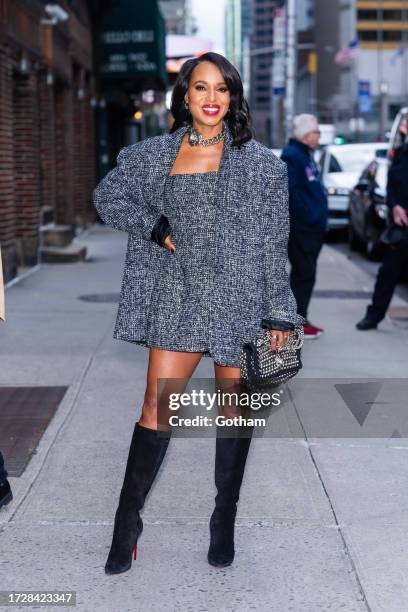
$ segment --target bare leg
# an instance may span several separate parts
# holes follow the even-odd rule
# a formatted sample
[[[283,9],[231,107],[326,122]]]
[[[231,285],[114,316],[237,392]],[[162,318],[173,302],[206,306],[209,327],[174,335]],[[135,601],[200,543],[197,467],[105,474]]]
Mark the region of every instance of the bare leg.
[[[151,429],[157,429],[158,425],[157,420],[157,379],[175,379],[179,378],[188,380],[194,372],[202,357],[202,352],[190,352],[168,351],[155,348],[151,348],[149,352],[149,359],[147,375],[147,383],[142,410],[142,415],[139,421],[139,425]],[[178,389],[180,393],[184,389]]]
[[[238,397],[242,389],[242,385],[240,377],[240,368],[238,367],[222,366],[214,362],[214,370],[217,386],[223,393],[236,393]],[[219,414],[223,415],[226,417],[234,417],[240,415],[245,416],[247,410],[241,408],[236,403],[232,402],[229,404],[222,404],[219,408]]]
[[[185,386],[202,357],[202,353],[185,353],[155,349],[150,349],[146,389],[141,419],[135,426],[129,451],[124,480],[116,513],[111,549],[105,567],[105,572],[110,575],[125,572],[132,566],[132,551],[136,559],[137,541],[142,532],[143,524],[140,512],[162,462],[169,443],[171,432],[167,435],[161,437],[158,429],[157,414],[157,379],[170,379],[169,387],[181,385]],[[174,383],[171,379],[183,379]]]

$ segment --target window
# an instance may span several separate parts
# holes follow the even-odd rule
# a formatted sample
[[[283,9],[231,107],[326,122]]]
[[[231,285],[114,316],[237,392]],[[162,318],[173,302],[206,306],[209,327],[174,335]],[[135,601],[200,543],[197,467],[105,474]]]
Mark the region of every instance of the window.
[[[331,173],[342,172],[342,169],[339,163],[335,157],[333,155],[330,156],[328,172]]]
[[[373,30],[368,31],[360,30],[359,33],[359,38],[363,41],[377,41],[377,31]]]
[[[358,10],[358,14],[357,19],[360,20],[377,20],[378,16],[377,10]]]
[[[387,9],[383,11],[383,17],[384,21],[400,21],[403,19],[402,12],[401,10],[391,10]]]
[[[397,30],[385,30],[383,33],[383,40],[386,41],[401,41],[402,35],[401,31]]]
[[[369,10],[363,9],[359,9],[357,13],[357,20],[373,20],[396,21],[401,21],[403,18],[402,9],[389,9],[385,8],[383,11],[375,9]]]

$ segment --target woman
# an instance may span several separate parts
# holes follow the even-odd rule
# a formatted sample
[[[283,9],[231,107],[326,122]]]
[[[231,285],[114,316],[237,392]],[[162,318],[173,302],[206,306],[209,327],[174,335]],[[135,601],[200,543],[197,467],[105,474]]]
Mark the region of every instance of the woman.
[[[102,220],[113,227],[130,232],[119,308],[114,337],[150,347],[147,382],[141,417],[135,426],[114,526],[112,545],[105,568],[106,573],[118,573],[130,569],[132,553],[143,527],[139,512],[165,455],[170,435],[158,434],[156,379],[189,379],[203,355],[213,358],[216,380],[239,379],[239,355],[243,343],[263,336],[261,322],[271,328],[271,347],[283,346],[288,340],[288,323],[301,323],[285,271],[288,231],[287,167],[265,147],[252,138],[249,114],[239,74],[222,55],[207,53],[184,63],[174,87],[171,107],[174,123],[170,134],[150,138],[120,150],[117,167],[108,174],[95,190],[94,201]],[[207,561],[216,566],[228,566],[234,558],[234,524],[240,488],[251,437],[217,438],[215,468],[216,504],[210,523],[211,538]]]

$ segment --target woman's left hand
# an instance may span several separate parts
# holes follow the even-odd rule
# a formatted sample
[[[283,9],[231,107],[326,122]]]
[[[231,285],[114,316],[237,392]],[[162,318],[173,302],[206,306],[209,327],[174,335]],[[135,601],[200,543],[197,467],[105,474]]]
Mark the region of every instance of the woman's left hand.
[[[272,350],[280,350],[284,348],[287,344],[290,338],[291,332],[287,331],[284,332],[279,330],[275,330],[271,329],[269,332],[269,337],[271,345]]]

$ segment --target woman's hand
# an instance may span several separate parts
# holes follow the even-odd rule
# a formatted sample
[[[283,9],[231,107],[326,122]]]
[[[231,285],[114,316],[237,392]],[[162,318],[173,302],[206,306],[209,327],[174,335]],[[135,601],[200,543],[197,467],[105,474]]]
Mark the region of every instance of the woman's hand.
[[[173,242],[171,236],[172,235],[168,235],[164,242],[164,247],[172,252],[175,252],[176,250],[176,246]]]
[[[286,332],[271,329],[269,332],[269,337],[271,345],[272,350],[282,350],[286,346],[290,339],[292,331],[284,331]]]

